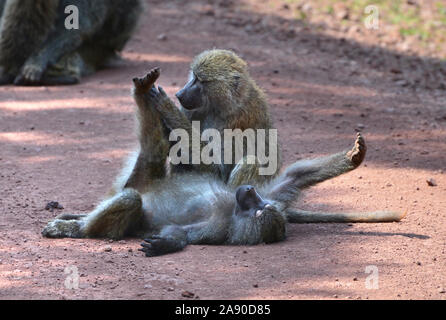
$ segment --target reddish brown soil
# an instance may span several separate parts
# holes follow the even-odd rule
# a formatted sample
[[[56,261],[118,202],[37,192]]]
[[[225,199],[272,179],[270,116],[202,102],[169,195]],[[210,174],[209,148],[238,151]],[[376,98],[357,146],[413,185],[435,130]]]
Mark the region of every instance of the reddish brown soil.
[[[65,87],[0,87],[0,299],[178,299],[186,289],[203,299],[446,299],[446,172],[446,92],[393,81],[389,65],[384,63],[374,68],[367,59],[368,48],[360,47],[364,53],[353,55],[359,45],[351,41],[340,41],[306,30],[286,36],[272,18],[269,25],[255,20],[252,25],[263,24],[261,29],[235,23],[254,17],[254,13],[235,10],[231,5],[208,7],[199,1],[150,1],[150,13],[144,17],[141,27],[124,52],[128,62],[126,67],[103,71],[84,79],[80,85]],[[214,47],[233,49],[249,62],[252,75],[268,95],[287,165],[300,158],[328,154],[346,148],[354,141],[355,129],[361,128],[369,147],[365,163],[355,171],[308,190],[298,206],[305,209],[339,211],[408,210],[408,216],[400,223],[380,224],[306,224],[289,226],[287,240],[277,244],[253,246],[189,246],[183,252],[154,258],[145,258],[138,250],[140,240],[134,239],[112,242],[106,240],[70,239],[55,240],[42,238],[40,232],[47,222],[62,211],[45,211],[47,201],[57,201],[64,206],[63,212],[85,213],[92,209],[106,191],[120,168],[123,159],[136,143],[133,127],[133,103],[130,96],[131,78],[142,75],[153,66],[162,66],[161,83],[171,96],[185,83],[188,65],[193,56],[205,49]],[[80,275],[79,290],[65,289],[66,266],[76,266]],[[380,289],[367,289],[365,268],[370,265],[378,266]],[[418,58],[401,56],[398,61],[420,63]],[[425,58],[422,63],[430,69],[436,62]],[[434,179],[437,186],[428,186],[427,179]],[[392,58],[393,52],[382,51],[387,56]]]

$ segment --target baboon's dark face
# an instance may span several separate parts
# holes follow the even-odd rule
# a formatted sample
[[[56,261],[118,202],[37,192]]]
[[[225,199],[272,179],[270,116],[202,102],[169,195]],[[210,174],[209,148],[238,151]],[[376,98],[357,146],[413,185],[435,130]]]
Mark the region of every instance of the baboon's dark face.
[[[203,84],[197,77],[193,72],[191,75],[188,82],[181,90],[176,93],[176,96],[183,107],[188,110],[193,110],[198,109],[203,107],[203,100],[204,88]]]
[[[269,243],[280,241],[285,238],[285,230],[286,221],[284,217],[273,204],[265,200],[258,194],[253,186],[248,185],[244,185],[237,188],[236,195],[236,204],[232,230],[232,239],[235,239],[234,243],[243,244],[256,244],[264,242]]]
[[[253,217],[260,217],[263,213],[264,209],[270,208],[271,204],[263,199],[256,191],[254,187],[250,185],[244,185],[237,188],[236,193],[237,206],[236,207],[236,214],[244,216]]]

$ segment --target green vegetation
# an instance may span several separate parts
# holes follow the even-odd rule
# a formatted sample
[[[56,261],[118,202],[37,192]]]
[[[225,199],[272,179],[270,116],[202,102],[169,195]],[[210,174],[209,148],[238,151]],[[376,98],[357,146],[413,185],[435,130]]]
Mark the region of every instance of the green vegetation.
[[[379,9],[379,22],[381,26],[386,26],[395,27],[403,39],[409,37],[414,38],[419,41],[421,46],[433,46],[444,53],[444,45],[446,41],[446,1],[433,0],[367,0],[275,0],[269,0],[273,3],[286,3],[293,11],[296,19],[311,22],[312,16],[317,16],[326,15],[336,19],[340,25],[352,25],[366,19],[367,15],[363,10],[369,5],[376,5]],[[336,14],[341,5],[348,9],[348,18],[341,18]],[[311,7],[310,11],[305,8]]]

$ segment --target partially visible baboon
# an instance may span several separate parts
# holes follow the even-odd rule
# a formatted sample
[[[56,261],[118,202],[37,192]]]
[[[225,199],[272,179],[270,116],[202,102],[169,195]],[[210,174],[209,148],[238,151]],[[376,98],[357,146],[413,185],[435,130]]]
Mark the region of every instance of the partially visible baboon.
[[[359,166],[364,158],[366,150],[364,140],[359,133],[352,149],[329,156],[296,162],[271,181],[252,185],[233,186],[225,183],[214,175],[193,170],[180,172],[168,175],[166,169],[166,160],[169,144],[165,131],[165,120],[154,105],[164,94],[159,90],[154,89],[153,85],[159,74],[159,70],[155,69],[142,79],[134,78],[134,98],[137,105],[140,133],[139,139],[140,147],[138,159],[141,166],[134,166],[123,189],[102,203],[88,215],[63,215],[50,222],[42,232],[43,236],[56,238],[63,237],[101,237],[119,239],[123,237],[144,235],[145,239],[141,249],[148,256],[156,256],[181,250],[188,244],[228,244],[239,245],[277,242],[284,239],[287,219],[285,211],[296,199],[301,189],[306,188],[354,169]],[[396,220],[401,216],[396,213],[376,213]]]
[[[81,77],[90,74],[98,69],[115,63],[119,57],[117,53],[122,50],[135,29],[138,19],[143,7],[143,0],[20,0],[2,0],[0,4],[0,84],[33,85],[47,85],[70,84],[78,83]],[[69,6],[78,8],[79,29],[66,29],[65,22],[68,15],[64,10]]]

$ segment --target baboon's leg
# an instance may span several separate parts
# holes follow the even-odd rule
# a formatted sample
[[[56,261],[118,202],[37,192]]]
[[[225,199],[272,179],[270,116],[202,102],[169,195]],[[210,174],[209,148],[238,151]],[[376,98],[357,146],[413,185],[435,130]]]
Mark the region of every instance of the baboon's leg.
[[[89,16],[89,10],[94,10],[87,7],[80,7],[79,29],[66,29],[63,21],[55,26],[54,30],[43,44],[42,48],[34,54],[29,57],[25,63],[19,75],[15,78],[14,83],[17,85],[39,85],[48,66],[57,63],[61,57],[77,50],[85,39],[94,34],[102,25],[106,16],[98,12],[93,18]],[[94,6],[94,1],[93,4],[87,4]]]
[[[355,143],[352,149],[333,155],[312,160],[305,160],[299,161],[291,166],[274,182],[275,186],[270,192],[270,196],[278,200],[283,203],[291,204],[294,200],[300,189],[305,188],[352,170],[359,166],[365,157],[366,149],[365,142],[362,136],[358,133]],[[355,212],[347,213],[312,212],[308,211],[289,209],[285,210],[288,222],[294,223],[346,222],[384,222],[399,221],[407,214],[403,212],[389,212],[383,211],[359,213]]]
[[[94,238],[98,237],[116,239],[120,239],[126,235],[135,224],[141,223],[142,215],[142,201],[138,192],[132,189],[126,189],[113,197],[103,201],[92,212],[85,216],[67,215],[63,215],[48,223],[42,232],[42,236],[53,238],[60,238],[65,237],[80,238],[87,237]]]
[[[332,178],[357,168],[362,162],[366,153],[366,146],[363,137],[358,133],[355,143],[352,149],[348,150],[332,155],[309,160],[300,160],[289,166],[281,176],[287,183],[292,183],[294,188],[303,189]]]
[[[283,204],[291,204],[297,197],[301,189],[309,187],[318,183],[337,176],[354,169],[359,166],[364,158],[366,151],[365,143],[363,137],[358,133],[355,143],[352,149],[332,155],[309,160],[300,160],[291,165],[281,174],[270,183],[263,188],[269,198],[274,199]]]
[[[143,192],[153,180],[164,177],[166,173],[165,164],[168,147],[167,141],[162,133],[163,128],[156,111],[145,103],[143,96],[157,78],[160,70],[154,69],[145,77],[141,79],[134,79],[134,95],[138,108],[138,113],[140,128],[140,149],[135,162],[123,186],[123,190],[118,192],[112,197],[105,200],[94,210],[85,217],[74,220],[62,220],[73,217],[69,215],[61,217],[49,223],[42,233],[45,237],[102,237],[118,239],[136,230],[141,226],[143,213],[141,208],[142,202],[139,192]]]
[[[155,179],[159,179],[165,177],[166,173],[166,169],[165,164],[169,147],[168,142],[164,134],[164,129],[158,113],[145,97],[148,92],[158,77],[160,72],[158,68],[152,70],[143,78],[137,78],[133,79],[134,85],[134,90],[133,95],[138,108],[137,112],[139,127],[139,135],[140,149],[132,170],[123,188],[133,188],[142,193],[146,191],[147,186]]]
[[[134,226],[142,223],[143,212],[142,209],[142,201],[139,193],[132,189],[125,189],[115,196],[102,202],[97,208],[83,219],[84,224],[81,230],[85,235],[87,237],[95,237],[116,239],[120,239],[129,234],[130,231],[133,231]]]

